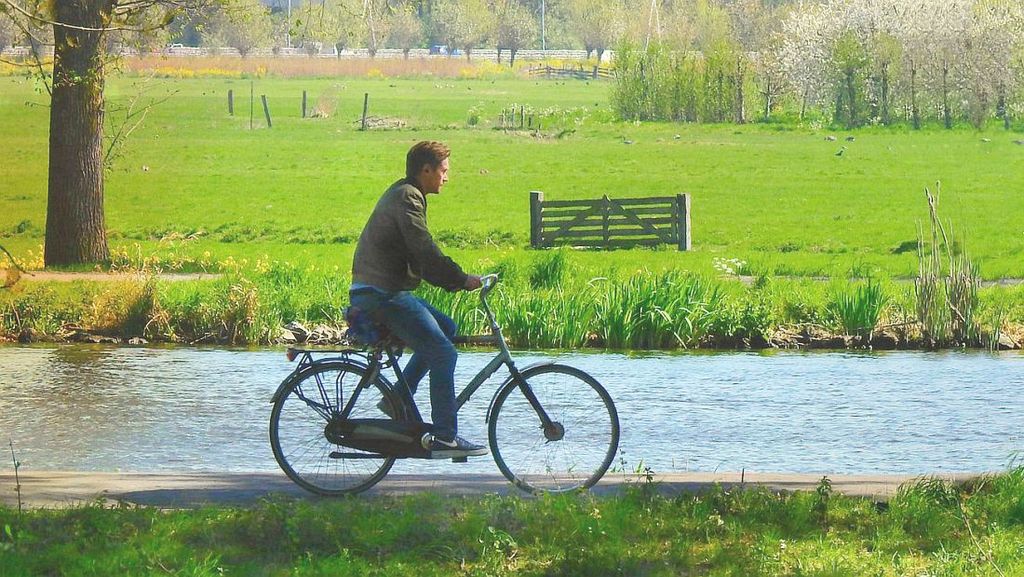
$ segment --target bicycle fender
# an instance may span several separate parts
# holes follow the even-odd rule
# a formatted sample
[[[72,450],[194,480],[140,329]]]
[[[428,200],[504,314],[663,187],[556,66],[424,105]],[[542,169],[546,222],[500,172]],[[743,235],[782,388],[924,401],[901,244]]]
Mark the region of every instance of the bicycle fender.
[[[314,361],[289,374],[279,385],[270,399],[270,403],[276,403],[285,390],[292,382],[305,378],[309,373],[319,369],[326,365],[336,365],[340,368],[349,367],[364,369],[368,368],[367,364],[354,359],[348,359],[342,360],[337,358]],[[377,377],[390,387],[390,383],[381,374]]]
[[[513,376],[509,375],[501,385],[497,387],[488,406],[485,418],[485,423],[490,423],[492,411],[498,395],[505,387],[508,384],[513,381]],[[525,375],[529,372],[538,368],[561,364],[554,361],[543,361],[541,362],[533,363],[519,370],[520,375]]]

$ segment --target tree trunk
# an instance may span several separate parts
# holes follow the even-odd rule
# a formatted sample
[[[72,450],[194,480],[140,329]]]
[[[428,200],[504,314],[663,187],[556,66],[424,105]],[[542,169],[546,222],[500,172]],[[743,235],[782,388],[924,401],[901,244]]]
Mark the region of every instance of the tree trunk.
[[[54,26],[55,46],[50,120],[48,201],[44,258],[46,266],[102,262],[110,259],[106,237],[103,200],[103,103],[104,75],[101,46],[104,33]],[[54,3],[55,21],[86,28],[103,28],[109,20],[112,0],[71,0]]]
[[[881,79],[881,120],[884,125],[890,125],[889,98],[889,76],[888,63],[883,63],[881,70],[882,74]]]
[[[920,129],[920,115],[917,101],[916,80],[917,72],[916,63],[911,62],[911,84],[910,88],[911,92],[911,109],[912,123],[915,130]]]
[[[737,56],[736,67],[736,75],[735,79],[736,85],[735,122],[738,124],[745,124],[746,120],[745,113],[745,98],[744,87],[745,75],[742,62],[741,57]]]
[[[835,122],[839,123],[843,121],[844,99],[844,89],[840,86],[836,91],[836,97],[834,119]]]
[[[724,90],[724,74],[719,70],[716,77],[716,102],[715,121],[719,123],[723,123],[725,118],[725,105],[723,96]]]
[[[952,123],[951,110],[949,100],[949,93],[948,82],[949,66],[948,61],[944,60],[942,67],[942,87],[943,115],[945,128],[950,129],[952,128]]]
[[[848,119],[847,128],[855,128],[857,124],[856,89],[855,76],[855,72],[851,70],[846,70],[846,81],[848,114]]]
[[[510,54],[510,58],[509,61],[510,65],[510,69],[514,67],[514,62],[517,50],[518,49],[510,48],[509,50]]]
[[[1001,81],[998,88],[999,93],[996,111],[997,117],[1002,119],[1004,124],[1004,129],[1009,130],[1011,127],[1010,114],[1007,106],[1006,91],[1006,87],[1005,83]]]

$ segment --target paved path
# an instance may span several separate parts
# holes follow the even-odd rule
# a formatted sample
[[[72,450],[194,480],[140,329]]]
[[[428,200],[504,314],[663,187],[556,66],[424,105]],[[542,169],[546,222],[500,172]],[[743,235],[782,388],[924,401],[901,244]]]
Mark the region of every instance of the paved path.
[[[317,499],[296,486],[281,473],[113,473],[38,471],[20,473],[22,503],[28,507],[59,507],[91,502],[99,498],[167,508],[196,507],[204,504],[227,505],[248,505],[270,495],[284,495],[297,498]],[[780,491],[815,490],[822,474],[735,473],[675,473],[655,476],[659,491],[666,494],[702,491],[717,483],[727,486],[763,486]],[[424,476],[420,475],[390,475],[364,495],[398,495],[429,491],[455,495],[514,494],[519,492],[499,475]],[[917,477],[892,475],[828,475],[834,490],[844,494],[884,500],[894,494],[900,485]],[[644,482],[633,475],[607,475],[593,491],[598,494],[615,494],[625,486]],[[2,473],[0,477],[0,501],[12,508],[18,505],[14,473]],[[942,475],[943,479],[965,479],[972,475]]]

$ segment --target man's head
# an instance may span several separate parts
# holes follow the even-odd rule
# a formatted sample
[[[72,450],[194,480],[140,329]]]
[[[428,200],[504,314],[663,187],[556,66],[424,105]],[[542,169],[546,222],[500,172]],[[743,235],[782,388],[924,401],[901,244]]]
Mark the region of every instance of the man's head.
[[[406,177],[416,182],[419,189],[425,194],[438,193],[447,180],[450,150],[445,144],[435,141],[421,141],[413,146],[407,154],[406,167]]]

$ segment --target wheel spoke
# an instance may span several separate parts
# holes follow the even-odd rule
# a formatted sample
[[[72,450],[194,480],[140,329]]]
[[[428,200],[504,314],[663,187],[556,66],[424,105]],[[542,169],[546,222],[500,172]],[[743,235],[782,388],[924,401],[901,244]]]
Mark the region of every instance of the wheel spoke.
[[[508,385],[498,395],[489,426],[491,448],[499,468],[512,482],[529,491],[563,491],[588,487],[596,483],[608,468],[617,448],[619,432],[617,413],[607,392],[593,378],[579,370],[564,366],[552,365],[526,371],[524,376],[534,394],[550,418],[564,427],[562,439],[548,440],[542,425],[538,426],[538,415],[518,386]]]
[[[271,442],[275,457],[286,474],[299,485],[312,492],[327,495],[337,495],[365,490],[383,478],[392,466],[394,459],[382,457],[365,458],[372,455],[331,443],[325,435],[325,424],[352,400],[344,394],[353,394],[356,387],[351,386],[362,378],[364,369],[348,363],[325,363],[286,389],[275,404],[271,417]],[[382,397],[390,400],[390,394],[383,383],[376,381],[363,390],[352,407],[351,418],[381,417],[376,405]],[[314,401],[303,394],[304,384],[313,386],[323,402]]]

